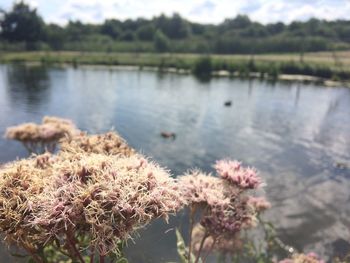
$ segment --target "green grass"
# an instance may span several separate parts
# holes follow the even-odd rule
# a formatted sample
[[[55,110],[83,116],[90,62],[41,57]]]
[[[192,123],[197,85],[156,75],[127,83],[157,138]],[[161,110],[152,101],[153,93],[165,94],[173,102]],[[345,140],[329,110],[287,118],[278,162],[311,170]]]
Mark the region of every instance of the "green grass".
[[[251,72],[258,72],[262,76],[276,77],[281,74],[308,75],[326,79],[343,80],[350,80],[350,51],[342,51],[337,53],[329,52],[305,53],[302,58],[299,54],[279,54],[257,55],[253,56],[249,55],[211,55],[211,70],[216,71],[224,70],[233,73],[237,73],[241,76],[247,76]],[[28,52],[6,53],[0,53],[0,62],[4,63],[21,62],[39,62],[47,64],[53,64],[70,63],[74,65],[84,64],[85,65],[127,65],[143,67],[174,68],[191,70],[195,69],[197,64],[203,56],[198,54],[144,53],[125,53],[79,52],[71,52],[67,51],[59,52],[53,52]]]

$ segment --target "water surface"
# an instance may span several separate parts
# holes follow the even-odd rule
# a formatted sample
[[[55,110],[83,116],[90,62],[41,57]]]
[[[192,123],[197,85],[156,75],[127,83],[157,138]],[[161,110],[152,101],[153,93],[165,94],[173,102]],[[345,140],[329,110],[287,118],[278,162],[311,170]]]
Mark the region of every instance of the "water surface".
[[[215,160],[228,157],[240,160],[246,165],[256,166],[267,184],[264,191],[274,207],[265,216],[274,223],[282,240],[298,249],[313,250],[327,257],[349,246],[350,236],[350,172],[349,168],[342,169],[338,164],[350,165],[350,88],[332,88],[294,83],[275,83],[223,78],[203,83],[193,77],[168,74],[163,75],[151,72],[86,67],[72,68],[47,68],[43,67],[0,65],[0,134],[4,133],[6,127],[28,121],[39,122],[44,115],[55,115],[72,119],[80,129],[93,133],[100,133],[115,129],[135,148],[170,169],[175,176],[194,166],[210,172]],[[133,262],[164,262],[176,259],[175,238],[172,226],[158,222],[147,229],[141,239],[136,239],[136,245],[130,244],[129,253]],[[0,163],[27,156],[23,147],[18,143],[0,138]],[[176,140],[166,140],[160,137],[160,131],[171,131],[176,133]],[[223,107],[226,100],[232,100],[232,107]],[[172,222],[182,225],[183,218],[179,217]]]

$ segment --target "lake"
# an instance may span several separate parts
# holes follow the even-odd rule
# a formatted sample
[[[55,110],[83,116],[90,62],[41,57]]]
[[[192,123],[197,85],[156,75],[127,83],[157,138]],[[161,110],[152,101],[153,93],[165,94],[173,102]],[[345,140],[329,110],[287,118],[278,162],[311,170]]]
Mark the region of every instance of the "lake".
[[[4,133],[6,127],[24,122],[40,122],[44,115],[54,115],[72,119],[80,129],[93,133],[101,133],[114,129],[133,147],[171,170],[172,174],[179,175],[194,167],[209,171],[213,171],[212,164],[220,158],[232,158],[240,160],[243,164],[256,167],[266,183],[265,192],[273,207],[264,217],[273,222],[282,241],[298,249],[311,250],[327,257],[350,249],[350,88],[327,88],[313,84],[291,83],[270,83],[265,81],[218,78],[203,83],[192,76],[102,67],[46,67],[17,65],[0,65],[0,134]],[[144,231],[142,238],[135,238],[136,244],[129,243],[128,254],[132,262],[164,262],[176,259],[176,244],[173,226],[157,222]],[[0,137],[0,163],[27,156],[25,149],[17,142],[6,140]],[[176,140],[163,139],[159,134],[163,131],[176,132]],[[180,216],[171,222],[181,226],[184,216]],[[232,101],[231,107],[225,107],[224,102]],[[6,251],[2,249],[3,259],[7,258]]]

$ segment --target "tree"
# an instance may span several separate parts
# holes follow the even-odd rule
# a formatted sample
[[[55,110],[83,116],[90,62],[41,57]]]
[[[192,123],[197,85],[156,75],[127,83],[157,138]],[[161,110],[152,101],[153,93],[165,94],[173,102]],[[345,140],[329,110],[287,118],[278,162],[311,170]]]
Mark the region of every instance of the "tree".
[[[155,19],[154,22],[156,27],[162,31],[166,36],[172,39],[183,39],[189,36],[190,34],[190,26],[188,22],[182,18],[179,14],[175,13],[174,13],[172,17],[167,17],[163,14]]]
[[[266,25],[266,27],[267,31],[271,34],[277,34],[281,33],[285,29],[285,25],[283,23],[279,22],[275,23]]]
[[[225,19],[225,21],[219,25],[219,29],[223,32],[228,30],[237,29],[242,29],[247,27],[251,25],[252,23],[247,15],[238,15],[236,18],[232,19]]]
[[[2,30],[1,34],[4,39],[10,41],[10,42],[21,41],[28,43],[31,43],[44,40],[45,36],[44,23],[41,17],[37,13],[36,9],[31,9],[28,5],[23,2],[19,2],[14,4],[11,11],[5,12],[0,22],[1,30]]]
[[[78,20],[76,21],[69,21],[68,25],[65,28],[68,40],[73,41],[82,41],[85,37],[89,35],[98,34],[100,30],[99,29],[96,25],[82,23],[82,22]]]
[[[162,31],[158,30],[157,30],[154,37],[154,42],[155,50],[158,52],[166,52],[170,50],[170,42],[168,38]]]
[[[139,40],[148,41],[152,40],[154,36],[155,30],[153,26],[151,25],[144,25],[139,28],[136,33]]]
[[[120,38],[121,40],[126,41],[134,41],[135,39],[135,35],[133,31],[131,30],[125,30],[127,31],[123,32]]]
[[[121,35],[121,22],[117,20],[113,19],[109,19],[104,22],[101,27],[101,33],[109,36],[113,38],[114,39],[118,39]]]
[[[45,30],[46,32],[46,41],[48,44],[52,49],[57,50],[63,49],[66,36],[64,31],[63,28],[57,25],[53,24],[48,24],[50,25],[47,25]]]

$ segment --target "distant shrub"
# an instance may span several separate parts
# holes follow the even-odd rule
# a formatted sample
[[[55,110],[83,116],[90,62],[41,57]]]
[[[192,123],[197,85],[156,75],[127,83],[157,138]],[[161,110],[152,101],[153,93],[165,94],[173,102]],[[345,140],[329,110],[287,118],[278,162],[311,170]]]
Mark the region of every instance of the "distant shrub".
[[[167,36],[163,33],[161,33],[163,32],[159,30],[155,33],[154,40],[154,46],[156,51],[159,52],[165,52],[170,51],[170,41]]]
[[[196,61],[194,65],[193,72],[197,77],[205,78],[206,77],[210,77],[211,73],[213,69],[213,65],[212,60],[209,56],[204,56],[206,57],[202,57]]]

